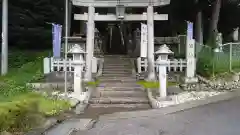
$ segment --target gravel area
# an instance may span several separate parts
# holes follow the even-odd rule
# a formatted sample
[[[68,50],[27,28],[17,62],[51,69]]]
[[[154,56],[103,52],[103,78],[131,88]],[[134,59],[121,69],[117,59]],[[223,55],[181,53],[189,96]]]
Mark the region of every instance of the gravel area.
[[[173,97],[175,100],[177,104],[178,104],[194,100],[198,100],[207,98],[208,97],[214,96],[225,93],[226,92],[212,91],[199,91],[201,92],[196,91],[192,91],[190,92],[183,92],[177,95],[173,96]]]
[[[169,96],[168,95],[167,99],[157,98],[156,99],[152,98],[151,102],[155,102],[154,108],[159,108],[175,105],[187,102],[190,102],[196,100],[203,100],[209,97],[215,96],[217,95],[226,93],[227,92],[219,91],[185,91],[178,94]]]

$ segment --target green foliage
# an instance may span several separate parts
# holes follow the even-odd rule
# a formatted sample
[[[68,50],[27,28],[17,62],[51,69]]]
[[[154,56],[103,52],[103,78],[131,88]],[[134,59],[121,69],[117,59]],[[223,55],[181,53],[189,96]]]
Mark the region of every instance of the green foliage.
[[[47,97],[39,96],[38,100],[39,108],[39,112],[45,116],[53,116],[58,115],[62,112],[70,109],[71,106],[70,103],[63,100],[51,99],[50,99]]]
[[[21,100],[17,100],[9,102],[1,102],[0,105],[0,131],[8,131],[13,132],[14,130],[27,129],[24,127],[29,127],[35,125],[37,121],[33,119],[33,115],[38,113],[37,110],[37,103],[35,100],[31,99],[32,100],[28,99],[29,100],[22,99],[22,102]],[[39,119],[38,120],[39,122]]]
[[[23,64],[27,64],[26,63],[35,61],[38,58],[36,57],[42,56],[46,56],[47,54],[47,52],[45,51],[39,51],[23,50],[17,50],[13,48],[11,48],[8,56],[9,64],[9,68],[13,69],[14,68],[20,68]]]
[[[60,113],[65,110],[67,110],[70,108],[70,104],[66,101],[54,99],[50,99],[39,94],[34,93],[30,88],[26,87],[26,83],[33,82],[31,81],[37,80],[42,77],[43,73],[42,72],[43,63],[42,61],[44,56],[46,56],[49,52],[36,53],[35,60],[31,60],[27,59],[22,61],[17,64],[13,64],[15,68],[10,69],[10,72],[5,76],[0,76],[0,131],[6,130],[10,132],[23,131],[29,129],[43,123],[42,119],[46,116],[51,116],[56,115]],[[20,64],[25,62],[27,61],[31,61],[24,64]],[[24,57],[23,55],[18,57]]]
[[[213,77],[216,75],[228,72],[236,71],[238,72],[240,68],[240,61],[239,54],[237,48],[232,48],[232,52],[230,52],[230,43],[229,45],[225,45],[221,48],[223,48],[223,52],[214,52],[212,48],[212,47],[207,46],[203,46],[201,50],[197,56],[198,56],[196,67],[197,67],[197,74],[199,74],[205,77]],[[231,55],[231,59],[230,57]],[[234,50],[235,49],[237,50]]]
[[[1,76],[0,79],[1,84],[0,85],[0,95],[4,97],[17,95],[18,93],[25,92],[29,89],[27,88],[26,87],[26,83],[28,83],[32,81],[42,77],[42,69],[43,65],[42,60],[46,53],[47,52],[44,52],[38,55],[41,55],[37,57],[36,56],[34,61],[24,64],[19,68],[14,68],[10,69],[10,72],[5,76]],[[20,64],[12,64],[15,65],[22,65]],[[19,57],[21,57],[20,55]],[[1,101],[1,97],[0,99]]]
[[[35,127],[41,124],[43,124],[44,120],[44,116],[51,116],[56,115],[65,110],[69,110],[70,106],[68,102],[56,100],[46,98],[39,94],[38,94],[30,92],[29,93],[23,94],[18,95],[17,97],[12,97],[8,99],[11,101],[5,102],[0,102],[0,131],[10,131],[8,132],[24,131]]]
[[[213,53],[211,47],[205,46],[204,45],[198,55],[199,56],[197,61],[196,66],[197,67],[196,70],[197,74],[201,75],[205,77],[209,77],[212,76],[213,72],[213,59],[214,61],[213,57]]]

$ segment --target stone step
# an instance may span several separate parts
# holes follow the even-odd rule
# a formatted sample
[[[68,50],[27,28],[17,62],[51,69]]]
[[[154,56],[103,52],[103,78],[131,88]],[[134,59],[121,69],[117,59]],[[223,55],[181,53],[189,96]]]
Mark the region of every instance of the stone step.
[[[127,57],[116,57],[112,56],[110,57],[104,57],[104,60],[108,60],[113,61],[117,59],[118,60],[129,60],[131,58]]]
[[[136,79],[129,79],[125,80],[117,79],[111,79],[113,80],[109,79],[101,79],[100,82],[103,83],[126,83],[124,82],[135,83],[136,81]]]
[[[110,67],[114,68],[115,67],[132,67],[130,66],[132,65],[128,64],[123,65],[123,64],[116,65],[112,64],[114,65],[106,64],[106,63],[102,66],[105,67]]]
[[[90,104],[137,104],[141,103],[141,104],[143,103],[148,104],[149,102],[147,98],[137,97],[102,97],[98,98],[91,98],[89,101]]]
[[[130,64],[131,61],[128,59],[106,59],[105,58],[104,63],[111,64]]]
[[[102,82],[98,85],[101,87],[107,87],[105,86],[112,87],[138,87],[141,85],[134,83],[128,82],[120,83],[122,82],[116,83],[110,83],[106,82]]]
[[[104,65],[130,65],[130,60],[115,60],[113,61],[104,61]]]
[[[114,74],[116,75],[110,74],[102,74],[102,77],[131,77],[131,74]]]
[[[135,90],[127,91],[119,91],[115,90],[117,91],[102,90],[101,91],[94,93],[93,92],[93,97],[143,97],[147,98],[147,93],[146,93],[143,91],[133,91]]]
[[[111,70],[115,71],[118,70],[122,71],[127,70],[127,71],[132,70],[132,67],[130,66],[126,67],[128,66],[123,67],[125,66],[105,66],[104,65],[103,70],[110,70],[111,72]]]
[[[132,72],[132,69],[123,69],[119,68],[121,69],[117,68],[118,69],[114,68],[110,68],[112,69],[103,69],[103,72],[107,71],[108,72]]]
[[[134,109],[132,108],[146,109],[150,109],[151,108],[149,104],[143,104],[140,103],[136,104],[90,104],[90,107],[95,108],[131,108]]]
[[[120,77],[108,76],[101,76],[100,75],[99,80],[109,80],[107,79],[116,80],[130,80],[135,79],[136,81],[136,78],[131,76],[124,77]]]
[[[107,91],[105,90],[110,91],[142,91],[145,89],[140,86],[135,87],[125,86],[119,87],[109,86],[111,87],[107,86],[103,87],[98,86],[97,89],[99,90],[103,90]]]
[[[110,58],[114,57],[123,58],[131,58],[127,55],[115,55],[107,54],[103,56],[107,58],[109,57]]]
[[[132,74],[132,72],[130,71],[119,71],[121,70],[117,71],[113,71],[103,70],[103,72],[101,73],[105,74],[103,73],[108,74]]]
[[[119,64],[109,63],[105,63],[104,62],[103,67],[128,67],[132,65],[130,64],[120,63],[119,61]]]
[[[131,65],[129,64],[106,64],[106,63],[102,66],[105,67],[131,67]]]
[[[132,72],[132,68],[103,68],[102,72],[103,71],[116,72]]]
[[[131,68],[103,68],[103,71],[131,71],[133,69]]]
[[[118,69],[112,68],[109,69],[103,68],[103,71],[112,72],[132,72],[132,69],[130,68],[123,69],[119,68]]]
[[[102,76],[122,76],[123,75],[128,76],[133,74],[130,72],[126,73],[128,72],[123,73],[117,72],[119,73],[113,72],[102,72]]]
[[[124,64],[128,64],[129,65],[130,64],[130,60],[122,60],[117,59],[113,60],[104,60],[104,63],[107,64],[115,64],[119,65]]]

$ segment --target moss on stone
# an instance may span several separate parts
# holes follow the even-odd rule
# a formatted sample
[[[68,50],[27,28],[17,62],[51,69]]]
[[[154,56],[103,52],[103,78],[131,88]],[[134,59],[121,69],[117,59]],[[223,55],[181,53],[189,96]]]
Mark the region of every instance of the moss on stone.
[[[159,86],[159,82],[154,82],[142,81],[138,81],[137,84],[139,84],[145,88],[159,88],[160,84]],[[178,84],[173,82],[168,82],[167,86],[174,86]]]

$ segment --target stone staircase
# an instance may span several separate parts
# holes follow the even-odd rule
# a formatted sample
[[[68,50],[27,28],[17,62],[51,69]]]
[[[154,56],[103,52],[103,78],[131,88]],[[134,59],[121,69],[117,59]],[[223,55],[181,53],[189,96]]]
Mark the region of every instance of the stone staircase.
[[[114,110],[126,111],[131,110],[136,110],[149,109],[150,107],[146,92],[144,90],[140,85],[136,84],[136,80],[132,75],[132,69],[131,65],[130,60],[131,59],[126,56],[104,56],[104,62],[103,73],[101,77],[99,78],[100,84],[97,88],[90,101],[89,101],[91,109],[92,108],[101,108],[107,110],[112,110],[114,113]]]

